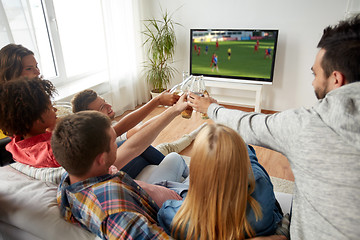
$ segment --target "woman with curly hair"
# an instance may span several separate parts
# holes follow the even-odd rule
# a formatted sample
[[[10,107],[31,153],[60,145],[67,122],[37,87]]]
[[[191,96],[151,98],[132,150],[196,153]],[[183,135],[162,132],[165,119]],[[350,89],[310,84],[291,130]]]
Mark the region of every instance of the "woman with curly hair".
[[[51,134],[50,130],[54,129],[56,122],[56,108],[52,107],[51,99],[56,91],[54,86],[50,81],[41,79],[37,77],[30,79],[23,77],[22,78],[5,82],[0,85],[0,127],[6,135],[13,136],[10,143],[6,145],[6,149],[12,154],[15,161],[30,165],[36,167],[58,167],[60,166],[55,159],[52,153],[50,144]]]
[[[235,239],[244,239],[249,237],[264,236],[274,234],[282,217],[276,201],[270,179],[266,171],[258,162],[253,148],[246,145],[240,136],[234,130],[219,124],[205,126],[200,132],[195,140],[190,165],[189,187],[185,200],[169,200],[164,203],[158,214],[158,219],[161,226],[176,239],[216,239],[220,240]],[[284,239],[282,235],[279,239]],[[269,239],[278,239],[274,237]]]
[[[30,78],[36,77],[40,75],[40,72],[37,66],[37,62],[32,51],[20,45],[13,44],[9,44],[5,46],[0,50],[0,84],[17,78],[21,76],[26,76]],[[0,130],[0,140],[7,136]]]
[[[37,168],[60,167],[53,154],[50,142],[52,134],[52,130],[56,124],[56,113],[57,109],[52,106],[51,99],[56,91],[54,86],[50,81],[37,78],[29,79],[24,76],[19,79],[13,80],[0,84],[0,115],[2,116],[0,120],[0,127],[8,136],[12,136],[11,142],[6,145],[6,150],[12,154],[14,160],[20,163],[29,165]],[[188,176],[188,167],[180,155],[173,153],[165,157],[161,164],[157,165],[156,168],[152,168],[147,171],[148,176],[145,180],[150,183],[164,180],[179,181]],[[136,152],[141,151],[137,147],[131,146]],[[140,165],[135,162],[134,168]]]

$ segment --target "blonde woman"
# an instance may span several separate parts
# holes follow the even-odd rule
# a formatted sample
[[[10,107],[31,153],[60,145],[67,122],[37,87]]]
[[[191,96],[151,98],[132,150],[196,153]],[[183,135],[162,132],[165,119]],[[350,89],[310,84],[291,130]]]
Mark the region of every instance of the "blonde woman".
[[[253,148],[246,145],[240,136],[233,130],[225,126],[217,124],[205,126],[200,132],[195,141],[190,166],[190,179],[188,192],[186,198],[180,201],[170,200],[164,203],[158,214],[158,220],[167,233],[178,239],[242,239],[250,237],[270,235],[274,233],[283,216],[277,206],[270,179],[266,171],[258,162]]]

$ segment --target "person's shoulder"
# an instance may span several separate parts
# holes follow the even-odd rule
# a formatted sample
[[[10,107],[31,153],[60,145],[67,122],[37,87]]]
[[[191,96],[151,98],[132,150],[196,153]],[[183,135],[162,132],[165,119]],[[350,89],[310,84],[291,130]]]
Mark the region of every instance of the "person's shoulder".
[[[26,146],[30,145],[31,146],[35,144],[49,143],[50,144],[52,133],[53,132],[47,132],[33,136],[29,138],[24,139],[20,136],[18,136],[12,137],[12,142],[14,143],[21,144],[21,147],[23,144],[25,148]]]
[[[158,213],[158,219],[165,219],[169,218],[172,219],[183,204],[183,200],[168,200],[164,202]]]
[[[39,134],[30,138],[28,138],[29,143],[30,142],[37,143],[49,143],[49,145],[51,140],[52,134],[52,132],[44,132],[46,133]]]
[[[359,108],[360,99],[360,95],[358,94],[360,90],[360,82],[355,82],[353,83],[347,84],[328,92],[324,98],[319,100],[316,105],[313,106],[313,108],[317,114],[333,118],[337,115],[344,114],[344,111],[348,111],[347,110],[350,105],[354,109]],[[354,114],[358,115],[357,111],[353,111]]]
[[[269,176],[267,172],[263,166],[256,160],[254,158],[250,158],[250,161],[252,169],[254,176],[255,181],[258,183],[258,182],[271,183],[270,177]]]
[[[161,208],[164,209],[168,208],[171,209],[175,209],[180,208],[184,200],[168,200],[166,201],[165,201]]]
[[[104,176],[98,177],[97,182],[94,186],[94,188],[101,188],[106,189],[106,194],[110,194],[115,196],[114,197],[121,195],[125,197],[126,196],[143,196],[144,192],[138,184],[129,176],[124,172],[122,171],[118,171],[117,173],[113,174],[109,174]]]
[[[93,178],[96,183],[96,186],[106,185],[109,186],[115,186],[126,185],[131,183],[130,179],[127,178],[126,173],[125,173],[122,171],[118,171],[117,173],[113,174],[109,174],[101,176],[94,176]]]
[[[172,221],[177,212],[181,206],[183,202],[183,200],[167,200],[162,206],[158,212],[157,217],[157,219],[160,225],[165,231],[166,233],[170,235],[170,230]]]
[[[329,92],[326,96],[327,97],[332,97],[345,96],[347,97],[355,95],[355,96],[359,97],[358,93],[360,90],[360,81],[356,81],[358,82],[349,83],[342,86]]]
[[[59,181],[58,191],[59,191],[64,188],[68,187],[70,185],[69,182],[70,184],[69,178],[69,174],[65,171],[61,176],[60,183]]]
[[[267,182],[269,181],[269,177],[266,171],[260,164],[256,162],[252,162],[251,165],[252,165],[252,169],[254,174],[254,178],[256,182],[263,181]]]

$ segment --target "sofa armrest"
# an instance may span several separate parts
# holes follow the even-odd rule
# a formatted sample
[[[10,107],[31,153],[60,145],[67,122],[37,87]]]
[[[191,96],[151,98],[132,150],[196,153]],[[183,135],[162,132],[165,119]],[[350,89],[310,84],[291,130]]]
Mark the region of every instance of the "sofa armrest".
[[[11,140],[9,137],[4,137],[6,138],[0,139],[0,166],[5,166],[14,162],[13,158],[11,153],[6,150],[5,147]]]

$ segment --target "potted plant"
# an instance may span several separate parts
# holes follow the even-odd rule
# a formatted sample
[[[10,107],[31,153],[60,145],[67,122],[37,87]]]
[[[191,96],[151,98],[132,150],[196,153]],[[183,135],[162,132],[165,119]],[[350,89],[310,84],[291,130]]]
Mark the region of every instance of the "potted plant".
[[[176,25],[180,25],[172,20],[172,16],[166,11],[165,13],[162,13],[162,18],[159,20],[154,18],[146,20],[144,24],[145,29],[142,33],[145,35],[145,39],[143,45],[147,47],[147,60],[145,64],[146,78],[147,82],[151,85],[152,89],[151,91],[156,93],[160,93],[166,89],[170,81],[174,74],[177,70],[173,67],[171,65],[175,51],[176,39],[174,27]]]

